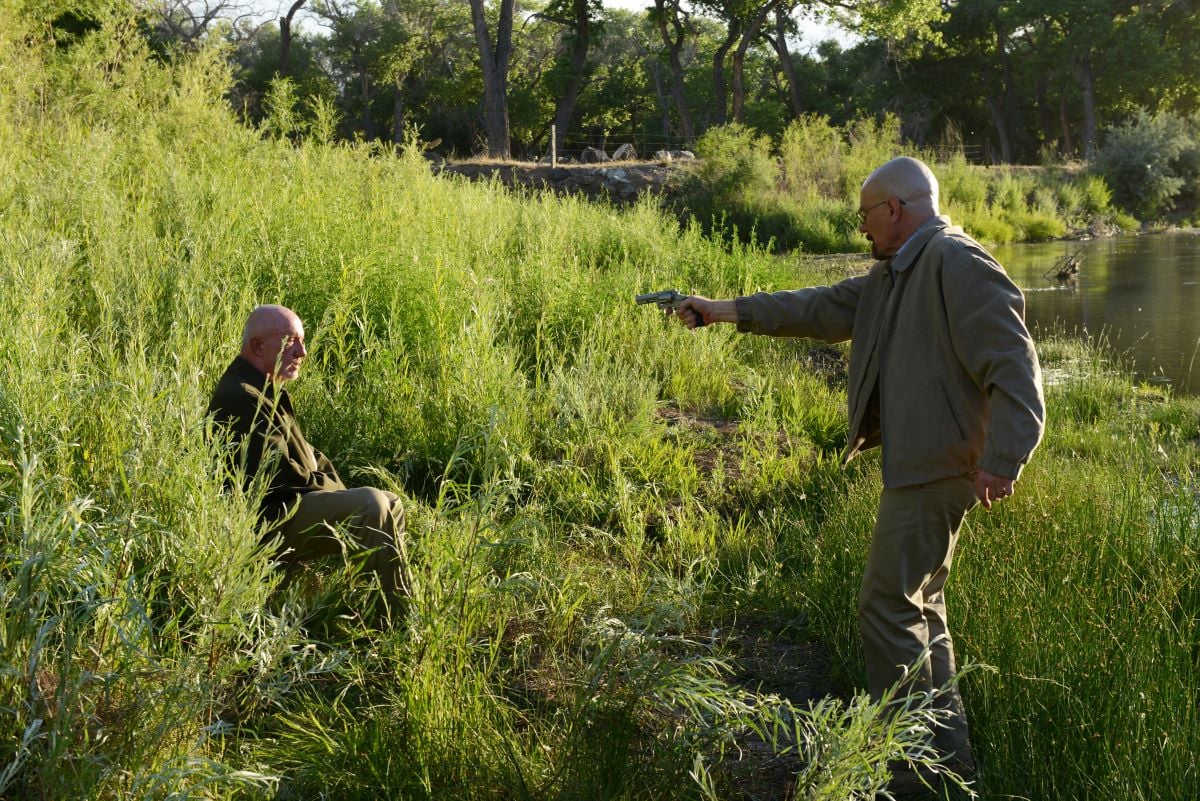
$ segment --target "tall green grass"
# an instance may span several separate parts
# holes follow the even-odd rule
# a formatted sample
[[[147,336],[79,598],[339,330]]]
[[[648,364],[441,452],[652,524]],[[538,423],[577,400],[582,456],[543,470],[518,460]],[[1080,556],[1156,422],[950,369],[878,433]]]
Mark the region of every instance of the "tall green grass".
[[[283,798],[689,798],[737,795],[736,746],[752,730],[781,749],[801,746],[805,797],[870,798],[890,757],[923,756],[916,738],[929,713],[917,708],[899,724],[859,698],[800,709],[733,683],[725,642],[752,626],[827,642],[845,695],[861,684],[852,605],[879,482],[876,460],[837,467],[845,398],[837,383],[807,371],[806,344],[742,337],[725,328],[690,333],[632,305],[632,293],[671,285],[719,296],[840,278],[846,265],[821,268],[680,228],[648,203],[626,211],[433,177],[422,160],[364,147],[288,141],[238,126],[221,100],[228,78],[217,53],[158,64],[119,13],[94,35],[55,49],[33,11],[0,25],[0,67],[15,78],[0,107],[0,553],[0,794],[16,798],[278,797]],[[1194,796],[1196,592],[1195,405],[1133,389],[1086,348],[1045,346],[1047,363],[1070,366],[1068,382],[1051,387],[1052,431],[1010,506],[973,517],[950,600],[962,653],[997,667],[964,677],[985,768],[982,790],[1035,797]],[[288,303],[305,318],[312,355],[294,392],[306,430],[354,482],[381,485],[406,497],[417,590],[408,618],[384,626],[354,565],[320,564],[284,588],[258,540],[256,491],[227,493],[205,434],[207,394],[235,350],[245,312],[263,301]]]

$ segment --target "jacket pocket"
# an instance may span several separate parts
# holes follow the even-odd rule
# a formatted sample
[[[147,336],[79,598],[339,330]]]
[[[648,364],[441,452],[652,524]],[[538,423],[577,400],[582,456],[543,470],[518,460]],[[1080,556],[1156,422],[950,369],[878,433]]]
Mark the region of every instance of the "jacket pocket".
[[[966,433],[956,413],[948,392],[940,376],[935,376],[935,380],[945,405],[946,410],[954,424],[961,439],[966,440]]]

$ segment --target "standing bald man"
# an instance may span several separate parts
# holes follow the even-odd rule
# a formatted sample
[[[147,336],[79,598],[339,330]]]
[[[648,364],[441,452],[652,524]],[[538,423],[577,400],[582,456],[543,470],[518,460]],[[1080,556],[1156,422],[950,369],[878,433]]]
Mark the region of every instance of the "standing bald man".
[[[1024,321],[1024,297],[993,257],[938,211],[938,182],[924,162],[900,157],[877,168],[861,186],[858,216],[876,262],[868,272],[832,286],[766,293],[722,301],[693,296],[678,311],[683,324],[733,322],[741,332],[851,342],[848,394],[850,427],[845,462],[864,449],[882,446],[883,488],[857,606],[870,690],[877,700],[929,646],[932,660],[913,679],[911,690],[925,692],[947,684],[956,669],[947,623],[944,588],[965,514],[979,502],[986,508],[1012,495],[1015,483],[1042,437],[1045,413],[1038,360]],[[966,720],[957,691],[941,696],[949,714],[948,727],[934,732],[935,746],[958,774],[970,776],[975,769]],[[919,791],[938,778],[898,770],[889,789],[898,793]]]
[[[247,486],[265,464],[273,473],[260,510],[262,518],[269,523],[268,535],[282,537],[281,559],[290,572],[306,560],[342,553],[342,543],[334,534],[334,527],[344,524],[356,547],[370,550],[365,566],[377,575],[387,603],[394,604],[409,593],[404,554],[404,513],[396,494],[368,487],[347,489],[329,460],[306,441],[296,419],[290,396],[283,384],[297,378],[306,355],[302,320],[290,309],[277,305],[263,305],[252,310],[245,323],[241,351],[219,380],[208,409],[217,424],[227,428],[231,443],[231,466],[243,472]]]

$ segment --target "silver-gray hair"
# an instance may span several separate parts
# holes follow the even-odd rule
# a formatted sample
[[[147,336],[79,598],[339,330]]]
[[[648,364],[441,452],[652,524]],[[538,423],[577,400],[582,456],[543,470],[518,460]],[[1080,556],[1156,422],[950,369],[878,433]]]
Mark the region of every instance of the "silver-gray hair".
[[[898,157],[887,162],[872,172],[863,183],[862,189],[865,193],[869,188],[879,193],[884,197],[895,197],[903,200],[910,211],[919,216],[936,216],[939,212],[939,188],[937,179],[928,166],[918,159],[907,157]]]

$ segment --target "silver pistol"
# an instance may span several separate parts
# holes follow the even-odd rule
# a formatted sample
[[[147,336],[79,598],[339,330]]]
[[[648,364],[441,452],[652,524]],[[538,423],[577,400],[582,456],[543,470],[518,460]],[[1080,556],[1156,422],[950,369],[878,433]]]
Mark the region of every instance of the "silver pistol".
[[[674,312],[678,312],[680,306],[689,296],[681,293],[674,289],[635,295],[635,302],[639,305],[653,303],[663,310],[670,309]],[[696,314],[696,328],[705,325],[703,318]]]

